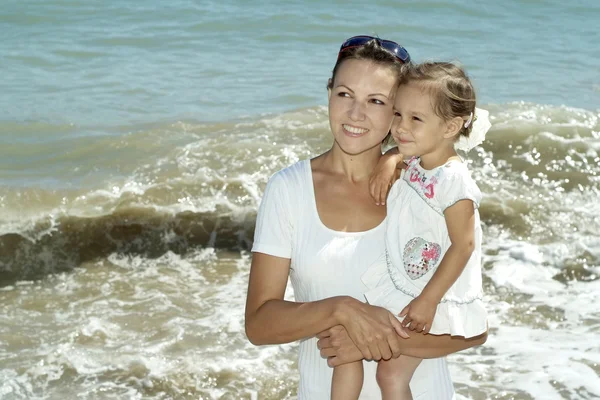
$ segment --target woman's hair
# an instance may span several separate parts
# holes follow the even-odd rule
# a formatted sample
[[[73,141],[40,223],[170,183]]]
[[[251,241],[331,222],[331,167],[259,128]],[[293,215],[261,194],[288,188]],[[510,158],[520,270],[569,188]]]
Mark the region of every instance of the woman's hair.
[[[394,70],[399,75],[401,72],[402,68],[405,64],[395,55],[383,48],[377,38],[374,38],[363,45],[350,48],[340,51],[337,61],[333,69],[331,79],[329,79],[327,86],[328,90],[332,88],[339,67],[344,61],[349,59],[366,60],[384,66],[388,66]]]
[[[473,86],[464,69],[450,62],[425,62],[415,65],[407,65],[402,71],[399,82],[400,85],[416,82],[429,92],[434,102],[433,107],[436,115],[446,121],[460,116],[466,122],[475,111],[476,101],[476,95]],[[466,129],[463,124],[458,136],[463,135],[468,137],[472,129],[473,123],[471,122]]]

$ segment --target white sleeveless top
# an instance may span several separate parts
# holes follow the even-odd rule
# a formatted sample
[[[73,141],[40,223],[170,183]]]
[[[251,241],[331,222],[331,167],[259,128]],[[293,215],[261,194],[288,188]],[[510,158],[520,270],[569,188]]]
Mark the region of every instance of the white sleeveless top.
[[[387,226],[386,235],[387,257],[369,267],[361,279],[370,290],[364,294],[370,304],[383,307],[397,315],[422,292],[436,271],[451,243],[443,211],[462,199],[472,201],[474,206],[474,251],[460,275],[444,295],[437,308],[429,333],[438,335],[447,334],[468,338],[480,335],[487,330],[487,313],[483,302],[481,261],[482,253],[482,232],[478,210],[482,195],[464,163],[454,160],[431,170],[426,170],[420,166],[420,159],[416,157],[409,160],[401,178],[391,188],[387,203]]]
[[[385,222],[370,230],[362,232],[340,232],[329,229],[320,220],[316,206],[310,160],[304,160],[274,174],[268,182],[258,213],[252,251],[291,259],[290,277],[296,301],[303,302],[315,301],[334,296],[346,295],[365,301],[363,294],[367,289],[360,279],[368,267],[382,256],[385,250]],[[315,338],[300,341],[298,362],[300,377],[298,392],[298,400],[326,400],[330,398],[331,381],[333,369],[327,366],[326,359],[321,358]],[[415,372],[411,384],[414,400],[454,400],[454,392],[445,358],[424,360]],[[360,399],[381,400],[380,391],[375,381],[376,362],[365,362],[365,380]]]

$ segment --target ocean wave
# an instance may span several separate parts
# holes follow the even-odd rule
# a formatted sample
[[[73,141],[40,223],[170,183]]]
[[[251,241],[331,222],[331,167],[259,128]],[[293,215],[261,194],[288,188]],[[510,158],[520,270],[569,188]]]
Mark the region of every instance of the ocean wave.
[[[240,249],[249,249],[252,242],[255,218],[255,212],[235,215],[225,210],[204,213],[187,211],[174,214],[159,212],[151,208],[128,208],[119,210],[111,214],[89,218],[72,216],[62,216],[48,217],[29,224],[26,230],[6,232],[0,235],[0,285],[5,285],[20,279],[36,279],[52,273],[71,270],[83,264],[106,258],[113,254],[138,255],[148,258],[157,258],[168,252],[183,255],[198,248],[205,247]]]
[[[251,242],[255,215],[267,180],[274,172],[301,159],[306,159],[327,149],[332,144],[327,129],[327,110],[323,107],[312,107],[279,114],[265,115],[233,122],[210,124],[187,122],[147,126],[135,133],[102,138],[103,150],[96,152],[105,161],[76,166],[85,171],[68,185],[3,185],[0,190],[0,280],[25,279],[71,268],[84,262],[118,253],[156,257],[168,251],[184,254],[191,249],[204,246],[248,248]],[[493,126],[484,145],[466,155],[472,172],[484,194],[481,212],[483,224],[508,232],[512,237],[537,243],[556,242],[579,243],[582,237],[600,235],[597,198],[600,192],[600,131],[598,113],[586,110],[521,103],[490,105]],[[585,279],[584,267],[598,264],[596,255],[588,256],[573,247],[572,251],[574,268],[566,267],[564,278]],[[97,143],[84,143],[88,150],[73,150],[75,155],[98,149]],[[94,169],[98,175],[90,176],[89,169]],[[68,157],[62,164],[73,165]]]

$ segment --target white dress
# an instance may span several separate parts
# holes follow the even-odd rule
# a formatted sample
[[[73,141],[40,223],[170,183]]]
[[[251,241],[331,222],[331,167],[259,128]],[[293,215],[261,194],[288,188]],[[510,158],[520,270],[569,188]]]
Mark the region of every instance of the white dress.
[[[410,159],[401,178],[391,188],[387,203],[388,211],[386,235],[387,254],[370,266],[361,279],[369,289],[364,295],[370,304],[381,306],[398,315],[407,304],[420,294],[433,275],[451,244],[443,212],[447,208],[464,199],[472,200],[475,207],[475,248],[462,273],[443,297],[438,307],[430,330],[430,334],[450,334],[454,336],[472,337],[484,333],[487,328],[487,315],[482,299],[481,245],[482,235],[478,209],[481,199],[481,193],[464,163],[454,160],[431,170],[421,168],[419,157]]]
[[[315,301],[334,296],[347,295],[364,301],[363,294],[368,288],[360,281],[368,266],[374,263],[384,252],[385,222],[368,231],[348,233],[331,230],[322,223],[317,213],[310,161],[305,159],[277,173],[268,181],[258,214],[252,251],[291,259],[290,277],[296,301],[302,302]],[[321,357],[314,337],[300,342],[298,363],[300,378],[298,393],[298,400],[327,400],[330,396],[332,369],[327,366],[326,360]],[[415,373],[411,383],[414,398],[421,400],[454,400],[454,391],[445,358],[424,360]],[[365,380],[360,399],[381,400],[380,391],[375,380],[376,362],[365,362]]]

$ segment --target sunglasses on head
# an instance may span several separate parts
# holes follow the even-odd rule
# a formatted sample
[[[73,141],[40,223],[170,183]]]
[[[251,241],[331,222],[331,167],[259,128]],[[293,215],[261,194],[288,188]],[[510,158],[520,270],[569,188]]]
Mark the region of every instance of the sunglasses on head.
[[[341,45],[338,55],[338,59],[340,58],[343,52],[352,48],[363,46],[367,43],[372,40],[376,40],[378,44],[386,50],[391,53],[399,59],[402,63],[406,63],[410,62],[410,56],[407,50],[403,47],[397,43],[389,40],[381,39],[370,36],[362,35],[360,36],[355,36],[348,39]]]

